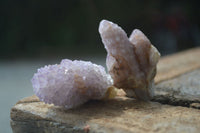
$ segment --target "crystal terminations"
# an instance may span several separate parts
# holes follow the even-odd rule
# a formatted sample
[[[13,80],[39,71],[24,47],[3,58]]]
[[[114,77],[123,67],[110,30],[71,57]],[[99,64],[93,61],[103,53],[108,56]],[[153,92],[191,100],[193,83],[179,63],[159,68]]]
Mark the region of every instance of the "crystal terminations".
[[[159,59],[160,55],[157,49],[152,45],[148,39],[140,30],[136,29],[131,34],[130,38],[127,37],[127,35],[122,28],[118,26],[118,25],[106,20],[102,20],[100,23],[99,30],[101,37],[107,51],[107,57],[106,64],[109,72],[114,82],[114,86],[124,89],[128,96],[143,100],[150,100],[153,95],[153,91],[152,87],[154,83],[154,78],[156,74],[156,65]]]

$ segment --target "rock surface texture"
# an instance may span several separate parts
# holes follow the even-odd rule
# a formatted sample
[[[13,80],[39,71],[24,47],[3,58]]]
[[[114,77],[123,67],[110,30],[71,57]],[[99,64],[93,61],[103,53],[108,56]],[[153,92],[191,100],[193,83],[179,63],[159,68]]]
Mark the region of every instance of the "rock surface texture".
[[[155,78],[155,83],[157,84],[154,89],[155,91],[155,96],[153,100],[161,103],[173,105],[179,105],[188,107],[199,108],[200,98],[200,67],[200,63],[199,59],[200,55],[200,48],[196,48],[189,50],[185,51],[163,57],[161,60],[158,64],[158,72],[156,77]]]
[[[35,96],[24,99],[19,102],[12,108],[11,113],[11,124],[14,133],[71,133],[88,133],[86,132],[93,133],[131,133],[133,132],[142,133],[146,132],[153,133],[169,132],[180,133],[188,132],[197,133],[200,131],[200,112],[199,110],[182,107],[177,107],[166,105],[162,105],[158,103],[137,101],[132,99],[120,97],[113,100],[105,101],[107,102],[99,101],[91,101],[83,106],[82,106],[77,109],[69,110],[51,105],[45,104],[39,101],[39,99]]]
[[[114,82],[114,86],[124,89],[127,95],[128,96],[143,100],[150,100],[153,95],[153,90],[152,90],[154,83],[154,78],[156,74],[156,66],[160,56],[159,52],[157,50],[151,43],[148,39],[140,30],[136,29],[131,34],[130,38],[127,37],[127,35],[122,28],[118,26],[118,25],[106,20],[102,20],[100,23],[99,30],[101,37],[107,51],[107,57],[106,64],[109,72]]]
[[[176,78],[165,81],[162,82],[155,86],[155,95],[154,100],[156,100],[162,103],[175,105],[190,106],[191,103],[200,102],[200,69],[199,69],[192,71],[177,77]]]
[[[105,96],[108,89],[112,84],[112,80],[108,74],[106,74],[105,70],[102,66],[94,64],[90,62],[82,61],[76,61],[78,60],[73,61],[67,59],[63,60],[62,60],[60,64],[46,66],[42,68],[38,69],[38,72],[34,74],[33,79],[32,77],[32,82],[35,94],[40,98],[40,100],[46,103],[62,106],[69,109],[69,108],[73,108],[78,106],[86,102],[91,99],[103,99]]]
[[[200,100],[198,95],[200,91],[200,86],[199,82],[200,76],[200,64],[199,60],[200,48],[197,48],[165,57],[160,60],[158,64],[158,73],[156,77],[155,97],[154,102],[143,102],[121,96],[111,100],[103,101],[91,101],[75,109],[67,110],[64,108],[55,106],[51,104],[45,104],[39,100],[35,95],[21,100],[11,109],[11,126],[13,130],[13,133],[42,133],[46,132],[51,133],[66,133],[70,132],[77,133],[110,133],[115,132],[119,133],[130,132],[145,133],[143,132],[156,133],[164,133],[168,132],[179,133],[199,133],[200,129],[200,109],[199,111]],[[174,98],[177,98],[179,102],[176,102],[175,106],[165,104],[171,104],[166,101],[164,105],[160,103],[164,102],[159,98],[165,98],[167,97],[169,101],[173,101]],[[187,107],[180,107],[189,102],[191,108]],[[165,68],[165,64],[167,63]]]

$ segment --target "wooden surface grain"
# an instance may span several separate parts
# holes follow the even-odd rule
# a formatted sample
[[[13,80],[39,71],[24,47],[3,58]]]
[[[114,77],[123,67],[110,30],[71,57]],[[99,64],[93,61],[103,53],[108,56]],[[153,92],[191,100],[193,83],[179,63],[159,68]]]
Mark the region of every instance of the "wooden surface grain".
[[[155,78],[155,83],[158,83],[165,80],[171,79],[187,72],[194,70],[198,68],[200,68],[200,47],[196,48],[185,51],[170,55],[163,57],[160,60],[157,67],[157,74]]]
[[[36,96],[32,96],[25,99],[21,101],[12,108],[11,113],[11,125],[13,129],[14,133],[30,133],[42,133],[46,132],[50,133],[71,132],[86,132],[84,127],[89,127],[89,133],[110,133],[115,132],[122,133],[126,132],[128,133],[135,132],[140,133],[147,132],[151,133],[155,132],[159,133],[164,132],[172,132],[176,133],[185,132],[191,132],[196,133],[200,131],[200,111],[196,109],[175,106],[163,105],[159,103],[153,102],[145,102],[137,101],[133,99],[123,97],[119,97],[115,99],[107,101],[91,101],[84,105],[80,107],[75,109],[69,110],[40,102]]]

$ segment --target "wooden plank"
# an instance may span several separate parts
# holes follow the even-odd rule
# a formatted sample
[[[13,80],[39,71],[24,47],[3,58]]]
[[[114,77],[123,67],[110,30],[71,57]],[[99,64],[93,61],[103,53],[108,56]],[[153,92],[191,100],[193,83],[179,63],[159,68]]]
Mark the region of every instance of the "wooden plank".
[[[100,133],[109,133],[113,132],[124,133],[124,132],[128,133],[135,132],[140,133],[147,132],[151,133],[156,132],[156,133],[169,132],[179,133],[180,132],[189,132],[198,133],[200,129],[200,110],[188,108],[164,105],[158,103],[150,102],[145,102],[137,101],[133,99],[123,97],[119,97],[115,99],[107,101],[91,101],[84,105],[76,109],[70,110],[66,110],[63,108],[52,105],[45,104],[42,102],[40,102],[36,96],[32,96],[25,99],[21,101],[12,108],[11,113],[11,125],[14,133],[45,133],[43,132],[53,133],[70,132],[77,133],[81,132]]]
[[[200,48],[198,47],[199,48],[195,48],[185,51],[170,55],[166,56],[161,58],[158,64],[157,73],[157,74],[155,78],[155,83],[158,83],[165,80],[171,79],[187,72],[194,70],[198,68],[200,68]]]

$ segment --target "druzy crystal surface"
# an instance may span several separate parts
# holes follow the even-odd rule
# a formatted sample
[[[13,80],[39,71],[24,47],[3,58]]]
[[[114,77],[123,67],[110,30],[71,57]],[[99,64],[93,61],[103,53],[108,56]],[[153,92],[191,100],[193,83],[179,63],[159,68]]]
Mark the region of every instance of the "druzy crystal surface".
[[[124,89],[128,96],[143,100],[149,100],[153,95],[153,89],[154,79],[156,72],[156,65],[159,59],[160,55],[157,49],[153,46],[149,40],[140,30],[136,29],[131,34],[130,38],[127,37],[127,35],[122,28],[118,26],[118,25],[106,20],[101,20],[99,27],[99,31],[106,50],[107,50],[107,57],[106,64],[109,72],[114,82],[114,86]]]
[[[108,74],[106,74],[104,67],[94,64],[90,62],[82,61],[76,61],[78,60],[72,61],[67,59],[63,59],[60,64],[50,65],[46,66],[42,68],[38,69],[37,73],[35,73],[31,81],[34,89],[35,94],[40,98],[40,100],[45,102],[46,103],[52,104],[60,106],[63,106],[67,108],[72,108],[84,103],[89,100],[92,99],[100,99],[104,98],[108,89],[112,84],[112,80]]]

